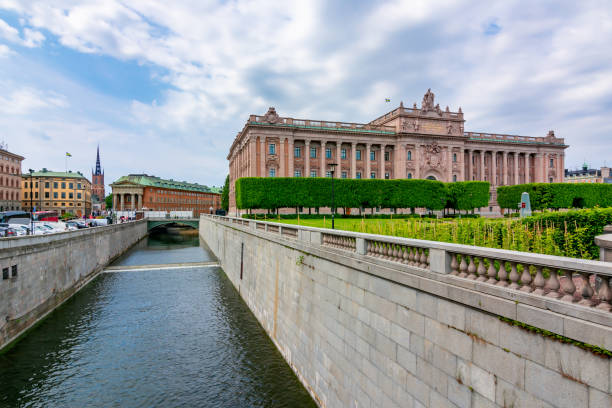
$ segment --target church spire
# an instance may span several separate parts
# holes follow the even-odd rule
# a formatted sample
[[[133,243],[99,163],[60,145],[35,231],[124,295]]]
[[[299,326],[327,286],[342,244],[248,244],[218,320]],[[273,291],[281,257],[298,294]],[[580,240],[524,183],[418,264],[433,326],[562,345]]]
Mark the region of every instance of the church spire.
[[[100,175],[102,174],[100,161],[99,148],[99,144],[97,148],[97,153],[96,166],[95,175]]]

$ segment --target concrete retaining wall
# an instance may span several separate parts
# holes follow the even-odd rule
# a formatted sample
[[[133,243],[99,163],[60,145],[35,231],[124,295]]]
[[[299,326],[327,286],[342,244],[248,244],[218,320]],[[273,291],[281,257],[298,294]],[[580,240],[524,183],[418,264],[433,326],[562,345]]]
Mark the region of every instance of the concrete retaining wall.
[[[43,317],[75,293],[98,274],[110,261],[123,253],[147,234],[147,225],[145,220],[134,222],[41,236],[27,236],[0,240],[0,324],[0,349],[9,344]]]
[[[209,217],[201,217],[199,234],[218,258],[225,272],[283,355],[321,407],[611,407],[612,361],[577,347],[517,328],[501,321],[495,311],[520,307],[519,303],[460,287],[454,287],[435,279],[432,274],[408,267],[396,268],[384,261],[368,261],[365,257],[321,247],[321,234],[311,229],[292,236],[270,233],[254,224],[245,226],[222,222]],[[523,305],[524,313],[546,313],[550,321],[577,319]],[[612,335],[611,327],[585,322],[596,332]]]

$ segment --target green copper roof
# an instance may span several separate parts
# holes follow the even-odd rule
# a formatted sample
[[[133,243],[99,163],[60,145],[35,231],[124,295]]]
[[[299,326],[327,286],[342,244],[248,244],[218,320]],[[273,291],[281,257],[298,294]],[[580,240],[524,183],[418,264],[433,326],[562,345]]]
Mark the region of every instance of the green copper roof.
[[[129,174],[131,175],[121,177],[112,184],[124,182],[130,182],[138,185],[163,188],[199,192],[203,192],[220,193],[221,188],[213,187],[209,187],[195,183],[180,182],[178,181],[161,179],[161,178],[144,174]]]
[[[81,173],[77,172],[56,172],[48,170],[44,167],[42,170],[32,173],[32,177],[48,177],[71,178],[79,178],[86,179]],[[26,173],[22,173],[22,177],[29,177],[31,173]]]

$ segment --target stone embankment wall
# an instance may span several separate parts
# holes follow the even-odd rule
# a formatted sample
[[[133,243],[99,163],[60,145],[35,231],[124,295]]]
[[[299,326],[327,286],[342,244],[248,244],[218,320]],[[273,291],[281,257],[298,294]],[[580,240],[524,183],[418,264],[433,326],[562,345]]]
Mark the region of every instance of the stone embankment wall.
[[[612,341],[608,313],[553,299],[539,300],[530,294],[512,296],[509,288],[499,288],[508,298],[470,289],[482,283],[471,281],[462,286],[458,277],[365,256],[358,240],[345,245],[355,252],[343,251],[341,241],[330,240],[322,230],[227,219],[203,216],[200,220],[200,235],[218,258],[225,272],[285,358],[321,407],[611,407],[611,359],[569,344],[500,321],[502,315],[562,334],[575,333],[583,341],[589,339],[603,347]],[[434,259],[441,250],[429,249],[431,270],[445,266]],[[557,304],[564,314],[541,309],[536,305]],[[533,306],[523,303],[529,295],[535,300]]]
[[[2,274],[0,278],[0,349],[9,344],[29,328],[67,299],[96,276],[112,260],[123,253],[147,234],[146,220],[134,222],[41,236],[27,236],[0,240],[0,267]]]

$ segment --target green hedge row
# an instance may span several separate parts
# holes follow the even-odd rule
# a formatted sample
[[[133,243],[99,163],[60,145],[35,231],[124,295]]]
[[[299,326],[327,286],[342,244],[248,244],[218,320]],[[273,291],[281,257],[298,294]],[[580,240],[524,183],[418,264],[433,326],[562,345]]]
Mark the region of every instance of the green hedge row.
[[[565,183],[533,183],[511,186],[500,186],[497,190],[497,200],[500,207],[507,209],[516,209],[521,200],[521,194],[525,192],[529,193],[531,206],[533,210],[575,208],[612,207],[612,184]]]
[[[445,208],[464,210],[487,206],[489,199],[489,183],[480,181],[445,183],[433,180],[411,179],[395,179],[391,180],[371,179],[334,179],[334,203],[337,208],[427,208],[433,210],[441,210]],[[235,186],[237,207],[243,209],[270,209],[304,207],[309,208],[332,207],[332,179],[328,178],[241,178],[236,181]]]

